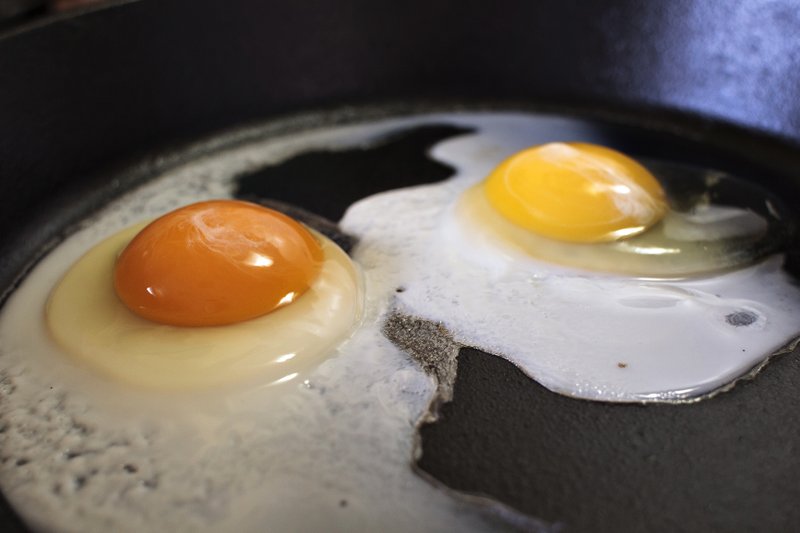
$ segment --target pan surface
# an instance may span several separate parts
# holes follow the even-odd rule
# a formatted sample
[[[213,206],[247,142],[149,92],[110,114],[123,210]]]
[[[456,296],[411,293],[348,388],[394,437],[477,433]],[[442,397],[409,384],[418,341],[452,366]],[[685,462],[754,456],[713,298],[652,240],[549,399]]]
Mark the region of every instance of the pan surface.
[[[618,147],[637,153],[725,169],[768,184],[795,206],[798,193],[800,118],[796,62],[800,45],[787,36],[796,35],[800,25],[792,2],[736,4],[681,2],[643,7],[634,2],[613,2],[600,8],[567,2],[488,7],[472,3],[387,8],[360,1],[330,6],[311,2],[269,7],[257,2],[194,3],[190,12],[179,2],[143,2],[121,5],[33,27],[0,39],[0,226],[3,230],[0,282],[10,288],[23,270],[76,222],[124,190],[175,165],[247,139],[248,129],[210,137],[211,133],[305,109],[339,109],[273,122],[279,131],[456,107],[544,110],[592,120]],[[475,351],[462,352],[454,403],[444,406],[446,423],[424,427],[422,469],[443,483],[462,491],[487,493],[523,511],[580,530],[788,530],[800,524],[796,509],[800,428],[795,421],[800,367],[794,353],[777,360],[757,379],[715,400],[691,406],[615,406],[572,401],[542,390],[500,360]],[[485,434],[481,465],[457,436]],[[285,199],[313,209],[312,192]],[[7,508],[3,514],[7,531],[23,527]],[[535,420],[552,438],[530,433],[525,420]],[[355,197],[341,197],[334,208],[342,212]],[[522,463],[505,464],[510,445]],[[196,138],[211,139],[196,145],[180,144]],[[526,435],[508,443],[505,434]]]

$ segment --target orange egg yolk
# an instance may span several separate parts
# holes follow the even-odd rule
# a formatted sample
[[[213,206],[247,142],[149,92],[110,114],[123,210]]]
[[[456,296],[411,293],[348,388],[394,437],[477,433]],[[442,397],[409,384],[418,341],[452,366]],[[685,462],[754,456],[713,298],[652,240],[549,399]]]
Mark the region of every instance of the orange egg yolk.
[[[176,326],[214,326],[244,321],[270,312],[293,301],[306,291],[318,275],[323,259],[322,249],[310,232],[288,216],[252,203],[229,200],[214,200],[189,205],[164,215],[147,226],[131,240],[115,263],[114,284],[117,295],[132,312],[151,321]]]
[[[489,201],[498,212],[515,224],[542,236],[564,241],[590,243],[613,241],[641,233],[663,218],[668,209],[664,191],[654,176],[643,166],[621,153],[605,147],[584,143],[549,143],[521,151],[500,164],[485,181],[484,191]]]

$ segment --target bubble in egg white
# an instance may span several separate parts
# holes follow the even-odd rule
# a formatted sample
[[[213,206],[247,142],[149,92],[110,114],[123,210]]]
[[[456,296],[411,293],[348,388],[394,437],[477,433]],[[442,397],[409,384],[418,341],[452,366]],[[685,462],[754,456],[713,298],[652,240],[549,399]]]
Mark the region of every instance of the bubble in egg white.
[[[411,468],[416,423],[436,390],[432,379],[381,334],[382,320],[393,307],[446,324],[461,341],[504,355],[549,388],[581,397],[620,400],[673,397],[682,391],[665,392],[651,374],[659,364],[682,384],[687,374],[672,371],[670,365],[699,367],[688,374],[691,380],[721,370],[696,354],[710,343],[745,349],[754,362],[795,333],[790,316],[798,310],[796,290],[788,288],[777,259],[714,279],[682,283],[630,283],[545,268],[503,251],[488,268],[474,258],[485,253],[471,247],[442,245],[449,239],[441,232],[449,208],[461,192],[481,179],[503,158],[530,145],[560,139],[597,141],[593,129],[571,122],[531,114],[435,114],[260,139],[258,130],[243,135],[238,146],[174,168],[109,205],[43,259],[6,303],[0,318],[0,417],[6,429],[0,436],[0,486],[17,511],[36,529],[59,531],[263,531],[446,531],[498,531],[507,523],[480,507],[452,496],[415,475]],[[478,128],[477,133],[438,144],[432,155],[457,167],[457,177],[439,184],[383,193],[358,203],[346,215],[343,228],[361,238],[353,256],[365,272],[366,298],[363,326],[303,380],[277,393],[269,387],[185,393],[148,392],[107,380],[65,358],[48,336],[41,316],[50,290],[73,262],[99,241],[133,223],[192,202],[231,195],[231,177],[309,149],[366,144],[377,135],[400,128],[442,122]],[[623,318],[623,329],[609,333],[588,306],[600,303],[600,313]],[[649,357],[654,342],[663,342],[671,359],[661,362]],[[653,318],[663,323],[654,337],[633,331]],[[743,370],[735,353],[726,379]],[[547,523],[530,519],[528,529],[546,531]],[[665,326],[686,328],[677,340]],[[591,367],[581,366],[579,356],[591,356]],[[706,336],[693,341],[690,333],[700,330]],[[623,372],[634,380],[619,381]]]

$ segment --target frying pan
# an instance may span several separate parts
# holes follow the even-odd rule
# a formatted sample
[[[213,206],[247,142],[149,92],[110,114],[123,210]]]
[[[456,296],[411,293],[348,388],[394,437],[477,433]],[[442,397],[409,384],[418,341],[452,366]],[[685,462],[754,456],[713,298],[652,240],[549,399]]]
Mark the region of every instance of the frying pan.
[[[0,43],[0,288],[11,289],[28,266],[75,223],[123,190],[184,159],[236,140],[235,128],[302,113],[307,126],[332,108],[354,119],[423,110],[465,108],[530,109],[589,119],[640,153],[723,167],[777,189],[793,207],[800,193],[800,10],[799,2],[676,0],[671,2],[546,0],[524,2],[416,1],[385,3],[363,0],[286,2],[142,0],[46,19],[5,33]],[[800,394],[800,363],[795,353],[774,360],[758,378],[712,400],[684,406],[621,406],[577,401],[555,395],[520,376],[512,366],[472,349],[462,352],[454,402],[443,407],[448,424],[422,427],[424,455],[420,467],[438,482],[464,491],[489,493],[511,505],[575,531],[786,531],[800,528]],[[476,477],[474,458],[457,435],[478,435],[487,462]],[[22,531],[25,527],[6,506],[0,516],[3,531]]]

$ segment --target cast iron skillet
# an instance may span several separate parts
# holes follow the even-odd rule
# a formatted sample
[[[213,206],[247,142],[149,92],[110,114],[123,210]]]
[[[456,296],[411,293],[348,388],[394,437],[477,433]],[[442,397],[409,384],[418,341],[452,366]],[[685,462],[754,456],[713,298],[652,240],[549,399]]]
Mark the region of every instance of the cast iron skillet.
[[[796,2],[679,0],[670,2],[550,0],[506,3],[413,1],[384,4],[368,0],[277,2],[253,0],[142,0],[42,22],[0,36],[0,289],[8,289],[38,253],[71,225],[126,187],[155,173],[171,148],[233,128],[293,113],[350,106],[356,118],[367,104],[386,113],[458,106],[535,109],[592,119],[626,132],[626,142],[652,154],[720,164],[765,182],[794,205],[800,190],[800,5]],[[660,409],[569,403],[522,384],[512,370],[471,352],[463,354],[464,376],[450,416],[470,407],[470,390],[477,390],[483,373],[504,376],[504,391],[482,390],[478,394],[498,394],[504,408],[486,418],[509,416],[486,433],[525,430],[514,426],[526,414],[521,400],[544,402],[573,422],[569,429],[543,418],[555,441],[539,451],[557,453],[568,440],[576,452],[544,457],[564,473],[562,483],[536,495],[541,508],[524,495],[512,504],[580,529],[717,530],[785,530],[798,528],[800,426],[796,419],[800,370],[793,354],[773,363],[764,377],[697,410],[697,419],[676,407]],[[589,438],[558,433],[590,426],[598,431],[605,427],[637,444],[643,462],[669,435],[686,457],[684,485],[662,486],[670,465],[656,455],[651,477],[641,476],[641,490],[622,491],[623,499],[603,498],[615,488],[599,483],[579,501],[569,489],[581,477],[614,479],[615,466],[581,462],[581,454],[602,458],[615,456]],[[470,490],[471,479],[453,466],[459,447],[443,453],[434,427],[422,432],[432,446],[424,467],[450,485]],[[23,528],[7,508],[0,516],[3,531]],[[720,426],[724,440],[703,435],[705,421]],[[785,445],[779,455],[761,441],[773,435]],[[709,482],[706,475],[740,471],[729,479]],[[609,501],[629,508],[602,509]]]

